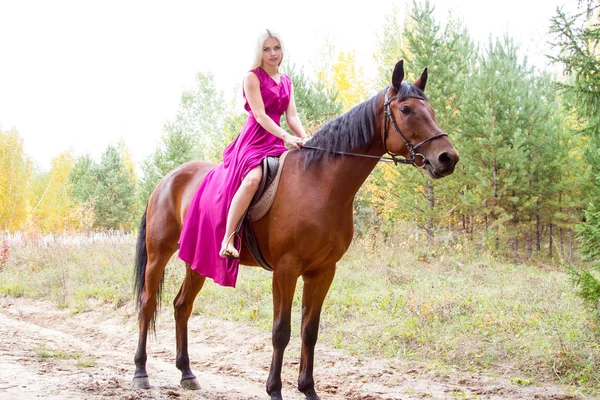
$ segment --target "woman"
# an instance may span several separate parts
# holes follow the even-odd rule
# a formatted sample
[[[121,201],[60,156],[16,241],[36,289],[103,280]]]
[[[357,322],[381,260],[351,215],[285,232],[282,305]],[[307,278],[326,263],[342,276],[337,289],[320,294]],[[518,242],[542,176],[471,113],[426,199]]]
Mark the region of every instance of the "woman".
[[[191,265],[192,269],[201,275],[212,278],[215,282],[224,286],[235,286],[239,264],[239,251],[236,247],[235,232],[258,187],[262,174],[261,161],[268,156],[278,156],[287,150],[285,144],[299,148],[306,142],[307,136],[298,117],[290,78],[278,71],[284,55],[282,42],[277,34],[267,30],[258,38],[255,63],[244,79],[245,108],[249,113],[249,117],[238,137],[224,150],[222,163],[207,174],[194,197],[186,215],[181,233],[179,257]],[[280,127],[280,118],[285,112],[287,125],[297,136],[290,135]]]

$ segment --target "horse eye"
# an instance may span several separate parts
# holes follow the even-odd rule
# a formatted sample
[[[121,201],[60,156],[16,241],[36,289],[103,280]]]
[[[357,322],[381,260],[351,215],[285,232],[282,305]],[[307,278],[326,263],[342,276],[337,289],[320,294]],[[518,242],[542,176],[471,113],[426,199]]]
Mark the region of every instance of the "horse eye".
[[[405,115],[410,113],[410,108],[407,106],[402,106],[401,105],[400,110],[404,115],[405,113]]]

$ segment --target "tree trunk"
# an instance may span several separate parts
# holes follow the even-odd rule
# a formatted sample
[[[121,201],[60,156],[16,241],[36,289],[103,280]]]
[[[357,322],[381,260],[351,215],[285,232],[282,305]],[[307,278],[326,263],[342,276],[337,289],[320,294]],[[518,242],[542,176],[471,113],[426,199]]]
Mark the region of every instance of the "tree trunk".
[[[561,258],[561,260],[565,260],[564,240],[563,233],[563,229],[561,226],[559,229],[559,246]],[[562,215],[563,208],[562,210],[562,192],[559,192],[559,204],[561,204],[561,207],[559,207],[559,211]]]
[[[569,262],[572,266],[573,262],[573,232],[574,231],[570,230],[569,239]]]
[[[539,214],[537,215],[536,216],[536,250],[538,253],[541,252],[541,223]]]
[[[434,234],[433,229],[433,212],[435,205],[435,197],[434,188],[431,180],[428,180],[426,188],[425,188],[428,199],[428,213],[426,225],[427,237],[428,246],[432,246],[433,242]]]
[[[559,228],[559,233],[560,249],[561,257],[564,261],[565,257],[564,238],[563,236],[563,227]]]
[[[548,228],[549,230],[549,257],[552,258],[553,256],[553,224],[549,224]]]

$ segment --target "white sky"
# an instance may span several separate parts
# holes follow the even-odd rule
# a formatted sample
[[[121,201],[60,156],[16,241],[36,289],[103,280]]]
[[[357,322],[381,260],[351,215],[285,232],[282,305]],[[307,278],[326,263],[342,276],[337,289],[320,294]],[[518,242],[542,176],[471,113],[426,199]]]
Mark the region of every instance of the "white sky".
[[[394,10],[404,13],[406,0],[330,1],[326,0],[280,1],[252,0],[228,1],[164,1],[0,0],[0,129],[16,128],[24,141],[25,151],[41,168],[48,169],[52,158],[68,150],[77,156],[89,153],[97,160],[108,145],[123,139],[137,163],[150,155],[159,144],[165,122],[174,118],[183,91],[194,86],[196,72],[213,72],[228,101],[234,98],[234,88],[239,85],[252,60],[255,39],[264,27],[280,32],[285,42],[287,59],[307,67],[315,63],[327,37],[334,42],[338,51],[355,50],[368,71],[386,15]],[[548,52],[546,32],[557,5],[576,6],[576,0],[506,0],[499,2],[476,0],[431,0],[440,22],[451,12],[464,20],[472,37],[486,44],[489,36],[498,37],[507,32],[521,45],[531,61],[542,67],[547,63],[543,55]]]

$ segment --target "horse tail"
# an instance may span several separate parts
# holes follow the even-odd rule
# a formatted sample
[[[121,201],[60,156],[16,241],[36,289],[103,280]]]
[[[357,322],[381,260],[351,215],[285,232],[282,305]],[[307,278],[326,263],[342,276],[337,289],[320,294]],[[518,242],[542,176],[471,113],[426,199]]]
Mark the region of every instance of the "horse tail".
[[[140,312],[141,300],[141,296],[145,289],[145,281],[148,257],[146,238],[147,208],[143,215],[140,225],[136,248],[136,253],[134,277],[134,290],[136,297],[136,309]],[[161,301],[164,282],[164,272],[159,283],[157,295],[157,305],[149,322],[153,331],[156,332],[155,323],[161,307]],[[141,312],[138,317],[141,318]]]
[[[145,276],[148,257],[146,242],[146,222],[147,208],[144,213],[140,224],[136,248],[135,266],[134,275],[134,292],[136,296],[136,308],[139,310],[141,302],[141,295],[145,288]]]

